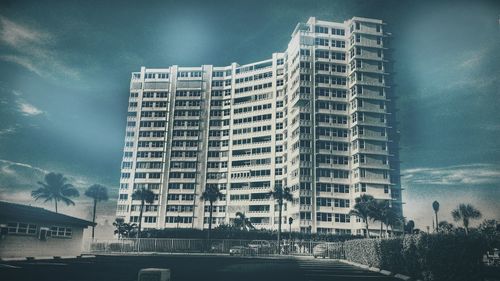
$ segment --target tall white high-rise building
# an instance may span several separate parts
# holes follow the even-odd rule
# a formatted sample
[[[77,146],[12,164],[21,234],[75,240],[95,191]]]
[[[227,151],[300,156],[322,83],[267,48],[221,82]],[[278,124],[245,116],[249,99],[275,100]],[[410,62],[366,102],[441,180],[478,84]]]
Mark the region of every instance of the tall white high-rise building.
[[[208,203],[201,200],[200,195],[208,185],[216,185],[225,196],[215,203],[213,221],[215,225],[231,223],[238,211],[244,213],[256,228],[276,229],[279,220],[277,203],[267,195],[277,185],[291,188],[294,201],[285,203],[282,220],[288,224],[288,217],[294,218],[292,230],[316,233],[363,234],[364,223],[348,214],[360,194],[369,194],[380,200],[387,200],[401,212],[401,193],[398,152],[398,134],[395,127],[394,97],[391,86],[388,41],[390,34],[384,31],[386,25],[380,20],[355,17],[342,23],[323,21],[312,18],[296,25],[285,53],[274,53],[270,59],[244,65],[186,67],[172,66],[161,69],[141,68],[140,72],[132,73],[125,142],[117,212],[117,216],[131,222],[138,222],[140,202],[132,199],[134,188],[147,187],[157,194],[154,203],[145,207],[142,225],[146,228],[208,228]],[[374,225],[370,231],[376,232],[379,228]]]

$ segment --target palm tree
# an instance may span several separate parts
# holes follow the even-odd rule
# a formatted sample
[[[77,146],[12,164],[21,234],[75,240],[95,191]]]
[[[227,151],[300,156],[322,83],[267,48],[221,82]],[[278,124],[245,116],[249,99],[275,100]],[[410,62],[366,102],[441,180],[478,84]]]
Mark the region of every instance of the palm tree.
[[[413,220],[409,220],[406,225],[405,227],[407,232],[410,234],[413,234],[415,228],[415,224]]]
[[[54,201],[55,205],[55,212],[58,213],[58,201],[62,201],[68,205],[75,205],[74,201],[73,201],[68,197],[79,197],[79,192],[71,184],[67,183],[68,179],[59,173],[54,173],[52,172],[45,175],[44,182],[38,182],[38,184],[43,186],[31,192],[31,196],[37,201],[39,199],[45,199],[44,203],[50,201]]]
[[[207,240],[210,241],[210,236],[212,228],[213,207],[214,202],[215,202],[222,199],[224,195],[221,193],[217,185],[208,185],[203,193],[202,192],[201,198],[202,200],[209,201],[209,227],[207,235]]]
[[[140,238],[141,233],[142,229],[142,221],[143,211],[145,203],[151,204],[153,203],[155,199],[155,195],[151,190],[144,187],[141,188],[137,189],[136,189],[132,195],[132,199],[135,200],[140,200],[141,202],[140,208],[139,223],[137,235],[137,238]]]
[[[390,207],[387,213],[386,222],[386,233],[388,236],[388,229],[390,225],[393,234],[394,232],[395,234],[395,228],[402,229],[404,225],[404,219],[399,211],[393,207]]]
[[[94,184],[87,189],[84,194],[88,197],[93,199],[93,219],[92,221],[94,224],[92,227],[92,240],[95,240],[94,239],[95,223],[96,211],[97,203],[101,201],[106,201],[109,199],[106,187],[103,186],[98,184]]]
[[[236,217],[234,221],[234,226],[239,229],[242,230],[248,230],[256,228],[252,225],[252,224],[250,220],[246,217],[244,213],[240,212],[236,212]]]
[[[118,238],[129,237],[131,236],[135,229],[137,229],[137,225],[135,223],[129,224],[130,223],[125,223],[123,218],[116,218],[114,223],[113,221],[113,226],[115,226],[114,234],[118,234]]]
[[[387,226],[388,224],[388,218],[391,207],[389,201],[387,200],[375,200],[369,205],[370,211],[370,215],[374,220],[379,221],[380,221],[380,233],[379,237],[382,238],[383,232],[383,225],[385,222]],[[386,233],[387,235],[387,231],[386,229]]]
[[[355,199],[355,204],[353,208],[349,213],[350,216],[355,216],[365,221],[365,237],[368,238],[369,236],[369,225],[368,221],[372,214],[372,207],[371,207],[374,201],[374,200],[373,196],[365,194],[362,194],[361,196]]]
[[[438,217],[438,213],[440,205],[438,201],[434,201],[432,204],[433,209],[435,214],[435,230],[437,233],[438,229],[439,222]]]
[[[290,203],[293,199],[293,195],[291,193],[290,188],[286,187],[284,188],[281,186],[276,185],[274,189],[274,191],[269,191],[269,196],[273,198],[277,201],[279,209],[279,213],[278,232],[277,238],[278,242],[278,252],[281,253],[280,248],[281,250],[281,237],[282,215],[282,210],[284,201],[290,201]]]
[[[455,221],[461,221],[463,225],[465,230],[465,234],[468,235],[469,229],[469,224],[470,220],[476,219],[480,219],[482,216],[481,212],[475,208],[475,207],[470,204],[460,204],[457,208],[452,211],[452,216]]]

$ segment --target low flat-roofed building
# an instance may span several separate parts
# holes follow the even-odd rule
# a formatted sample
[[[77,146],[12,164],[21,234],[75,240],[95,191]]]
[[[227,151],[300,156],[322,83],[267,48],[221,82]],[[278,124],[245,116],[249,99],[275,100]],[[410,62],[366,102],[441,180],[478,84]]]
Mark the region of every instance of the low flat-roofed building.
[[[0,258],[35,257],[74,256],[80,255],[82,250],[83,230],[94,223],[89,221],[58,213],[53,212],[42,208],[13,203],[0,201]]]

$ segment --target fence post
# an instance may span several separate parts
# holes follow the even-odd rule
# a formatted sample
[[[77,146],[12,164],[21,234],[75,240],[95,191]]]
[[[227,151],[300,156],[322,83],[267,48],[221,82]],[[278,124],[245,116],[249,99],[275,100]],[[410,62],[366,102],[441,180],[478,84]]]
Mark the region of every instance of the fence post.
[[[157,252],[157,238],[155,238],[154,243],[154,252]]]

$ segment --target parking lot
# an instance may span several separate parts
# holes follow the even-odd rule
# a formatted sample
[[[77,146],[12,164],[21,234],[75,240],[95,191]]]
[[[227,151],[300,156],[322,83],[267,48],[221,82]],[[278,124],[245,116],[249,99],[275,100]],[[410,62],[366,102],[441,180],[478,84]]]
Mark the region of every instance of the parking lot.
[[[130,256],[98,256],[94,258],[79,259],[43,260],[11,262],[0,262],[0,280],[11,281],[41,281],[45,280],[58,281],[130,281],[137,280],[137,273],[142,268],[169,268],[172,272],[172,280],[194,281],[207,280],[227,281],[257,280],[261,281],[272,280],[308,280],[312,281],[319,280],[392,280],[400,280],[386,276],[329,259],[315,259],[311,257],[233,257],[225,255],[208,256],[198,255],[169,254],[167,255]]]

